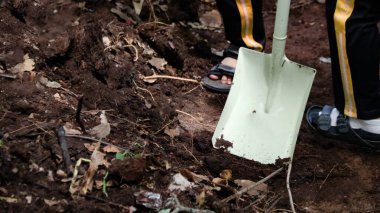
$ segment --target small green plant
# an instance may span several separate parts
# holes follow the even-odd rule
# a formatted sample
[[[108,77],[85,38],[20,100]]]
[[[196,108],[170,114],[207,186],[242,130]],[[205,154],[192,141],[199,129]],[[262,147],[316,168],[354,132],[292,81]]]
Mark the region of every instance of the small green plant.
[[[105,196],[108,197],[107,188],[107,182],[108,172],[107,172],[103,179],[102,184],[102,191]]]
[[[127,152],[121,153],[116,153],[115,158],[119,160],[123,160],[124,158],[128,156],[129,157],[131,157],[136,156],[134,154],[126,151]]]
[[[0,149],[4,144],[4,142],[1,138],[0,141]]]

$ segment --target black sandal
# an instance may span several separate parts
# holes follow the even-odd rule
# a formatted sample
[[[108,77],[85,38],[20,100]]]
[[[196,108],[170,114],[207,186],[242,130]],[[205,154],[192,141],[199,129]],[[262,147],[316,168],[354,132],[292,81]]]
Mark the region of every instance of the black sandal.
[[[224,75],[225,75],[233,77],[235,72],[235,68],[227,65],[221,64],[220,63],[211,68],[210,72],[202,79],[202,85],[207,89],[208,89],[213,92],[222,93],[227,93],[230,91],[231,85],[222,83],[220,78]],[[230,57],[236,59],[237,60],[239,47],[234,45],[230,45],[227,49],[224,50],[223,54],[223,58]],[[213,80],[208,77],[211,75],[216,75],[220,77],[218,80]]]
[[[306,119],[311,130],[319,134],[329,138],[355,143],[359,145],[364,145],[371,148],[380,149],[380,135],[368,132],[361,129],[354,129],[350,126],[348,117],[340,113],[337,118],[336,126],[331,126],[331,120],[330,115],[334,107],[326,105],[325,107],[319,106],[311,106],[307,111],[306,115]]]

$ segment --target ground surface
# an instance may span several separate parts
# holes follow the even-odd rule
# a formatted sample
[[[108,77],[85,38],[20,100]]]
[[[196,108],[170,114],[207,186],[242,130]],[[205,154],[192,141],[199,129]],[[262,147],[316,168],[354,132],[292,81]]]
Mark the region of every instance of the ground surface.
[[[228,45],[224,39],[223,28],[216,22],[215,28],[195,23],[208,12],[216,8],[213,2],[181,1],[169,4],[165,1],[158,1],[150,7],[145,5],[140,16],[142,20],[139,24],[132,18],[122,18],[109,10],[116,7],[114,2],[88,3],[83,7],[80,2],[36,0],[25,4],[21,1],[3,2],[0,11],[0,69],[0,200],[0,212],[134,212],[147,212],[184,206],[218,212],[283,212],[291,209],[286,188],[286,174],[285,170],[267,181],[267,187],[251,196],[243,195],[238,202],[232,201],[226,204],[214,205],[235,192],[239,188],[233,181],[239,179],[258,181],[278,169],[281,165],[264,166],[211,148],[210,140],[227,96],[210,93],[191,81],[160,78],[150,83],[142,78],[153,74],[175,76],[199,81],[211,66],[220,60],[210,49],[220,51]],[[295,207],[298,212],[380,212],[380,158],[378,153],[313,135],[303,120],[295,152],[290,182]],[[323,5],[313,2],[297,0],[292,3],[286,51],[288,58],[319,70],[307,105],[332,103],[329,65],[318,58],[329,56]],[[103,109],[111,128],[109,135],[106,127],[103,141],[119,146],[119,150],[109,150],[104,143],[96,152],[91,145],[94,141],[73,137],[66,137],[70,161],[74,165],[80,158],[93,159],[91,166],[84,161],[78,168],[77,185],[70,186],[73,176],[65,166],[65,159],[59,144],[55,129],[65,124],[67,134],[71,130],[81,131],[80,135],[93,137],[101,132],[89,130],[100,123],[100,114]],[[270,51],[274,16],[274,1],[265,1],[264,13],[268,43],[266,51]],[[174,175],[181,173],[191,181],[176,183],[187,189],[170,190]],[[210,179],[218,177],[229,178],[219,173],[233,174],[227,187],[224,179],[216,185],[211,184]],[[93,188],[85,193],[86,180],[92,183],[91,176],[95,181]],[[124,160],[115,159],[115,152],[126,153]],[[123,1],[125,5],[131,6],[131,1]],[[171,202],[176,196],[180,203]],[[112,165],[106,166],[102,158]],[[152,6],[155,11],[155,18],[151,12]],[[102,188],[103,183],[107,182],[107,187]]]

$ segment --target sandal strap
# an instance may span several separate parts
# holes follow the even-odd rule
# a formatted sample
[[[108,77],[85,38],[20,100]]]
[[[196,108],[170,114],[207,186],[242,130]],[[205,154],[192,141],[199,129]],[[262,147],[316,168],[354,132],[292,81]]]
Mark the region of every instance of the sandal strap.
[[[216,75],[220,76],[223,75],[234,76],[235,70],[235,68],[227,65],[222,64],[218,64],[214,66],[213,66],[208,74],[209,75]]]
[[[325,105],[322,110],[320,115],[319,116],[317,120],[317,124],[318,128],[319,129],[323,131],[328,131],[330,129],[331,125],[331,119],[330,115],[332,111],[335,108],[331,107],[333,106]]]
[[[349,123],[348,119],[349,121],[348,117],[340,113],[337,118],[337,129],[339,133],[348,133],[350,129]]]
[[[226,48],[223,52],[223,58],[230,57],[236,59],[238,58],[238,54],[239,50],[240,47],[232,44],[230,44],[228,48]]]

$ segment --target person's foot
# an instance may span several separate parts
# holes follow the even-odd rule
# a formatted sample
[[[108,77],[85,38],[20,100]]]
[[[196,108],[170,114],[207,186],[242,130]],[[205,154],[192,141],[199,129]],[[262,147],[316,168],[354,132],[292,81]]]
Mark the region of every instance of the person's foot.
[[[232,76],[224,75],[220,76],[211,74],[210,76],[209,74],[209,78],[213,80],[219,80],[221,77],[221,83],[231,85],[232,83]],[[236,68],[236,66],[237,60],[233,58],[229,57],[225,57],[221,62],[221,64],[226,65],[230,67]]]
[[[380,119],[364,120],[350,117],[346,116],[341,113],[335,108],[327,105],[323,107],[321,106],[313,106],[309,108],[306,114],[306,119],[310,127],[316,132],[320,134],[328,137],[342,140],[346,141],[361,142],[373,148],[380,148]]]

